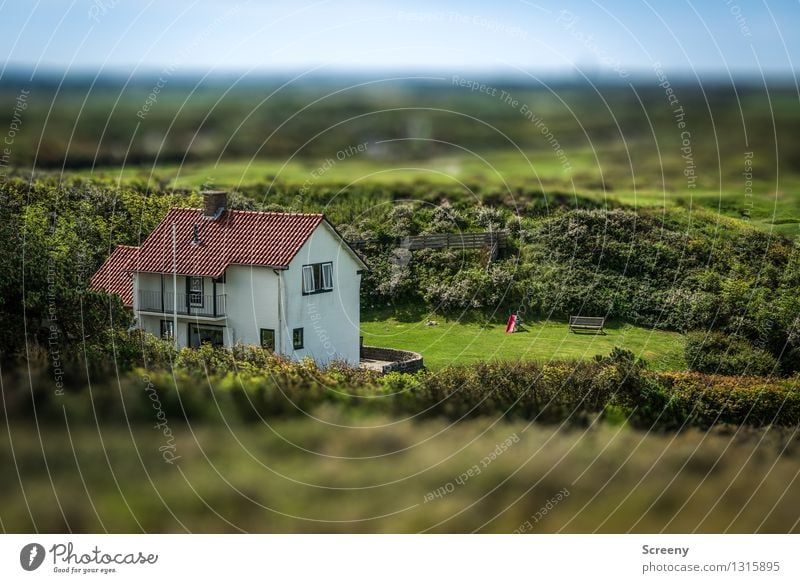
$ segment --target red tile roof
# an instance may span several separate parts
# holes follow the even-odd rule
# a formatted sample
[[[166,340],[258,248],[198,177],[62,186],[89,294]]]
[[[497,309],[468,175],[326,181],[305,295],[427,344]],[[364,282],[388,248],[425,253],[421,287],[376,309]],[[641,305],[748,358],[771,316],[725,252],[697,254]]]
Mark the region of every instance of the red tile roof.
[[[172,223],[176,226],[175,272],[182,275],[220,277],[230,265],[255,265],[285,269],[324,218],[323,214],[287,213],[251,211],[227,211],[216,220],[203,218],[203,209],[173,208],[138,248],[120,244],[91,279],[91,287],[120,295],[125,306],[132,306],[132,272],[169,273],[173,272]],[[194,243],[195,224],[199,243]]]
[[[176,238],[175,269],[179,274],[220,277],[230,265],[259,265],[279,268],[288,267],[291,261],[324,218],[321,214],[279,213],[252,211],[226,211],[220,218],[213,220],[204,218],[202,209],[171,209],[171,210],[139,248],[139,255],[134,265],[135,270],[153,273],[171,273],[173,269],[172,246],[172,223],[175,223]],[[197,226],[198,244],[193,243],[195,226]]]
[[[131,274],[131,269],[139,248],[126,245],[118,245],[90,280],[91,289],[104,291],[117,294],[121,297],[124,306],[133,307],[133,286]]]
[[[176,224],[176,238],[175,269],[178,274],[215,277],[220,277],[230,264],[255,265],[279,268],[286,268],[314,230],[324,219],[323,214],[286,213],[251,211],[227,211],[217,220],[205,219],[201,209],[176,208],[170,210],[165,218],[139,247],[140,252],[133,266],[136,271],[159,273],[171,273],[173,269],[172,224]],[[199,243],[193,243],[195,224]]]

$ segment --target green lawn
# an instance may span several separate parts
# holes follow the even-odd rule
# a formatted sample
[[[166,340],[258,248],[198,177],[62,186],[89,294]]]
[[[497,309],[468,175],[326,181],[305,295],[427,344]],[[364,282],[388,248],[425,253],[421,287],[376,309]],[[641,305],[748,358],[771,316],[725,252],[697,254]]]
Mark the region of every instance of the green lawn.
[[[483,323],[471,316],[460,321],[422,312],[391,312],[366,312],[362,317],[361,327],[365,344],[416,351],[421,353],[428,368],[435,369],[452,364],[461,364],[484,360],[507,360],[524,359],[542,361],[572,359],[589,359],[599,354],[606,355],[616,346],[630,350],[648,362],[652,368],[662,370],[684,369],[686,365],[683,354],[684,339],[679,333],[654,330],[616,322],[609,322],[604,334],[572,333],[564,321],[540,320],[525,322],[521,333],[505,334],[505,324],[498,319],[491,323]],[[428,319],[438,322],[436,326],[426,326]]]

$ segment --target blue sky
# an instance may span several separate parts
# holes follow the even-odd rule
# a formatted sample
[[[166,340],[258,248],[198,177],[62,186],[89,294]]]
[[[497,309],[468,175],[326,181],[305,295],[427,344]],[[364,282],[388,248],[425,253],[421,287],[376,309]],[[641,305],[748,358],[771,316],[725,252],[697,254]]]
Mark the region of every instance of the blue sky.
[[[767,2],[748,0],[663,1],[611,0],[602,2],[526,0],[468,1],[316,1],[100,0],[0,0],[0,51],[6,66],[85,71],[107,70],[129,73],[170,67],[185,71],[301,71],[316,67],[353,71],[431,71],[451,73],[477,71],[504,74],[519,71],[541,73],[607,72],[611,75],[651,71],[655,61],[666,70],[705,73],[791,73],[800,61],[800,4],[796,1]]]

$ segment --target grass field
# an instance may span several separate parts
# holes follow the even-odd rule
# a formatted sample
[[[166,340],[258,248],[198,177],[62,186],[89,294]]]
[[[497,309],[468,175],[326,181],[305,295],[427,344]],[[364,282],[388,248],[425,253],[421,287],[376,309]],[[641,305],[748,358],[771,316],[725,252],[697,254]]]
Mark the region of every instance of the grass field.
[[[640,432],[602,424],[581,430],[482,419],[451,424],[434,420],[422,422],[378,417],[347,419],[331,411],[314,411],[324,422],[311,419],[278,420],[266,425],[182,425],[170,419],[179,458],[173,465],[164,462],[159,450],[164,437],[150,425],[125,425],[124,420],[86,425],[69,421],[69,431],[62,425],[37,429],[31,423],[14,423],[0,435],[0,455],[6,462],[0,488],[0,523],[5,532],[488,532],[512,532],[523,527],[526,532],[797,532],[800,490],[792,486],[797,476],[797,443],[788,430],[688,431],[677,435]],[[536,513],[556,497],[556,502],[536,520]],[[476,464],[480,473],[458,479]],[[504,442],[500,455],[491,454]]]
[[[209,180],[226,187],[263,182],[298,183],[310,182],[341,184],[363,181],[385,184],[403,184],[421,180],[436,185],[463,181],[495,186],[524,183],[535,185],[540,180],[545,184],[562,187],[568,186],[574,173],[563,169],[553,159],[543,157],[537,152],[523,152],[499,151],[480,156],[472,156],[464,154],[443,155],[422,159],[407,159],[365,154],[336,157],[342,150],[327,158],[293,158],[270,160],[259,158],[248,160],[227,160],[214,163],[160,164],[153,166],[135,166],[74,170],[70,174],[85,177],[120,179],[124,181],[158,178],[177,188],[194,188]],[[575,154],[575,163],[579,165],[581,172],[590,172],[593,167],[598,171],[592,178],[598,179],[603,171],[595,166],[590,149]],[[312,171],[318,171],[318,179],[311,175]]]
[[[729,217],[746,219],[758,228],[794,236],[800,232],[800,179],[790,173],[781,177],[780,185],[766,177],[754,177],[748,195],[738,168],[714,181],[700,182],[695,190],[687,190],[679,167],[668,166],[639,169],[632,175],[626,160],[616,160],[613,154],[600,154],[589,149],[575,153],[571,158],[572,170],[566,171],[555,161],[536,152],[493,152],[479,158],[465,154],[433,157],[425,160],[406,160],[364,156],[342,159],[315,159],[222,161],[218,163],[161,164],[154,167],[131,166],[68,171],[68,175],[84,178],[109,179],[125,183],[134,181],[170,187],[199,189],[202,185],[211,183],[219,187],[232,188],[255,184],[264,184],[264,202],[270,202],[266,186],[274,182],[280,188],[299,189],[329,185],[338,195],[333,204],[347,204],[347,185],[363,183],[378,184],[385,186],[424,183],[435,189],[440,185],[463,186],[466,196],[471,196],[468,189],[475,185],[508,193],[508,203],[514,204],[514,189],[521,187],[546,192],[565,192],[602,201],[640,207],[703,209]],[[608,159],[596,159],[597,154]]]
[[[498,321],[488,323],[476,321],[473,315],[458,321],[421,311],[372,311],[363,314],[361,326],[365,344],[409,350],[421,353],[428,368],[436,369],[452,364],[462,364],[485,360],[508,360],[523,359],[541,361],[572,359],[589,359],[597,355],[606,355],[616,346],[630,350],[645,360],[656,370],[678,370],[686,367],[683,351],[683,338],[679,333],[647,329],[609,321],[604,334],[570,332],[565,321],[537,320],[523,323],[523,330],[513,334],[505,334],[505,324]],[[439,322],[437,326],[426,326],[427,319]]]

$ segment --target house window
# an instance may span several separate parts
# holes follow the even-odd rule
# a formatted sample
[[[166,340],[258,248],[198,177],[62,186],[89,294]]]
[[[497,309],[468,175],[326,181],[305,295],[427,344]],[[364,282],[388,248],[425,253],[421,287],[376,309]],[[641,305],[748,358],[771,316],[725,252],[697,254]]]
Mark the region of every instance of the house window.
[[[170,320],[160,320],[160,337],[165,340],[174,340],[174,321]]]
[[[224,345],[223,327],[211,326],[202,326],[195,324],[189,324],[189,344],[191,348],[197,348],[204,344],[210,344],[215,347],[220,347]]]
[[[268,350],[273,351],[275,350],[275,329],[260,329],[260,339],[261,347]]]
[[[296,350],[303,348],[303,336],[304,328],[295,328],[292,335],[293,341],[293,348]]]
[[[325,290],[333,290],[333,274],[332,263],[329,262],[321,264],[322,282],[322,288]]]
[[[204,277],[189,277],[187,285],[188,285],[189,305],[192,307],[203,307],[203,293]]]
[[[333,266],[332,262],[303,265],[302,272],[303,295],[330,291],[333,289]]]

